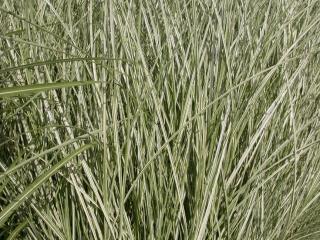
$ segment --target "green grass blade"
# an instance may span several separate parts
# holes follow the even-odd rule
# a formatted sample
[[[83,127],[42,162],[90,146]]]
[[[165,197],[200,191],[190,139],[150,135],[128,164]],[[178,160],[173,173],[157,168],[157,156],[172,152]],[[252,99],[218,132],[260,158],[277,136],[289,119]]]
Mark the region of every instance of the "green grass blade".
[[[64,82],[52,83],[34,84],[30,85],[20,86],[1,88],[0,91],[0,98],[6,97],[21,96],[32,94],[36,93],[50,90],[55,89],[72,87],[86,85],[94,84],[97,82],[91,81],[84,81],[80,82]]]
[[[28,226],[28,220],[24,220],[26,221],[21,222],[14,230],[10,235],[7,240],[13,240],[17,239],[17,238],[19,234],[24,228]]]

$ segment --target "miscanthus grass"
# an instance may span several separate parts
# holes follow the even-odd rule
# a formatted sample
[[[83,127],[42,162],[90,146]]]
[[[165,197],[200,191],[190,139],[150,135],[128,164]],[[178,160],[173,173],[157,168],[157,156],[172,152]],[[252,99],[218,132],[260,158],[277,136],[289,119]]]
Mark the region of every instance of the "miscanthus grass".
[[[64,239],[68,240],[89,239],[224,239],[281,240],[320,239],[320,0],[130,0],[126,1],[70,0],[0,0],[0,239]]]

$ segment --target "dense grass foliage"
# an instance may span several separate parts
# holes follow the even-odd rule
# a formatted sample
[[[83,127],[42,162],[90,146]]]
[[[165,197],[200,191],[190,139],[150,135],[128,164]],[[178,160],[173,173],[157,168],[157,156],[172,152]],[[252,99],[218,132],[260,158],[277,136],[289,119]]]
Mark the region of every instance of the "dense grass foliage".
[[[281,240],[320,239],[320,0],[314,0],[110,0],[19,0],[0,0],[0,232],[0,239],[188,239]]]

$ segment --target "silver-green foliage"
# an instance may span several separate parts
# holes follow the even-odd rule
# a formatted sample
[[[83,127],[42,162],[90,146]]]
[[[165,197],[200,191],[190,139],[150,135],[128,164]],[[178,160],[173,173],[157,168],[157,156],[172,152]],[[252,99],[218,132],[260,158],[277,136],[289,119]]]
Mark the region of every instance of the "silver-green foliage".
[[[197,239],[271,239],[320,239],[320,108],[320,2],[316,0],[134,0],[122,1],[40,0],[16,1],[0,0],[0,211],[0,239]]]

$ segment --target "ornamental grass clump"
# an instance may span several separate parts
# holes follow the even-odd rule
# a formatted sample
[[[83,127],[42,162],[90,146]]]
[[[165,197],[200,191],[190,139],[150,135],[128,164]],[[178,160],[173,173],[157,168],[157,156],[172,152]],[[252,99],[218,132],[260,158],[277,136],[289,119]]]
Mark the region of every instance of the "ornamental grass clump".
[[[122,1],[40,0],[16,1],[0,0],[0,239],[94,239],[180,239],[281,240],[320,239],[320,2],[316,0],[301,1],[297,0],[199,0],[138,0]]]

